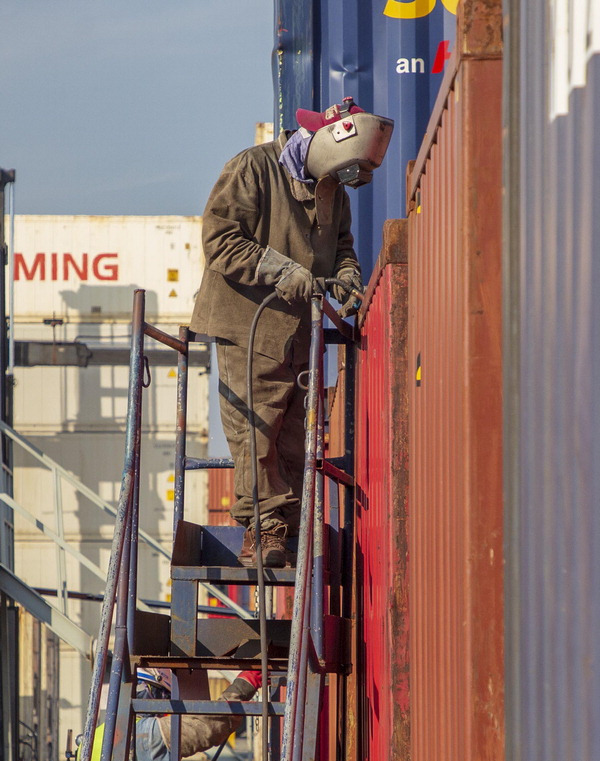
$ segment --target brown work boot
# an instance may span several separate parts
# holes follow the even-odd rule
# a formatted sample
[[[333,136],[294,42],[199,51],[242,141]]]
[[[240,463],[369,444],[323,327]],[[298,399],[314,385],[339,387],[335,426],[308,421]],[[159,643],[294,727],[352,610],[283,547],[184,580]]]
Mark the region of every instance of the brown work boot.
[[[287,525],[280,522],[268,521],[266,527],[261,530],[261,543],[263,566],[271,568],[282,568],[286,566],[286,545]]]
[[[287,525],[279,521],[270,519],[262,529],[261,536],[263,567],[277,568],[286,566],[286,545]],[[257,567],[256,550],[256,540],[254,527],[248,527],[244,534],[241,552],[238,556],[239,563],[246,567]]]
[[[240,554],[238,556],[238,560],[240,564],[246,567],[256,567],[257,560],[256,559],[256,544],[254,530],[252,527],[248,527],[244,533],[242,546]]]

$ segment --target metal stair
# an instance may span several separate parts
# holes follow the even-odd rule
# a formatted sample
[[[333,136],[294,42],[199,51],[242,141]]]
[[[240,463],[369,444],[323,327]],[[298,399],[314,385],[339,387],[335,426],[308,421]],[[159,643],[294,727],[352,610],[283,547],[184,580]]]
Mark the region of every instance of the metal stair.
[[[230,461],[200,461],[185,457],[185,410],[187,398],[187,347],[196,336],[183,327],[177,340],[144,323],[144,291],[135,291],[126,455],[122,488],[81,755],[81,761],[90,761],[114,603],[116,599],[115,640],[101,761],[128,760],[137,714],[172,714],[171,759],[180,759],[179,722],[183,714],[270,716],[270,761],[307,761],[315,758],[322,696],[327,674],[346,675],[350,667],[350,610],[348,590],[351,567],[352,454],[350,429],[346,457],[329,460],[324,456],[323,345],[323,311],[343,334],[333,341],[352,343],[351,331],[320,296],[313,298],[312,348],[309,378],[305,480],[296,567],[263,570],[265,587],[294,587],[294,612],[292,620],[268,619],[266,658],[272,684],[266,707],[260,702],[209,700],[208,669],[261,670],[261,641],[258,620],[247,617],[235,619],[198,618],[198,584],[256,586],[258,569],[244,567],[237,561],[244,531],[242,527],[202,526],[184,520],[183,509],[185,471],[209,467],[230,467]],[[149,335],[179,351],[174,524],[174,540],[171,567],[172,590],[170,616],[136,609],[136,601],[137,485],[140,473],[139,430],[141,423],[141,395],[144,368],[143,335]],[[174,679],[170,701],[135,698],[136,669],[150,667],[171,668]],[[324,475],[331,484],[330,524],[324,521]],[[286,686],[286,701],[279,700],[279,687]],[[341,510],[338,502],[339,488],[344,496]],[[284,717],[282,735],[279,717]],[[346,363],[353,364],[350,351]]]

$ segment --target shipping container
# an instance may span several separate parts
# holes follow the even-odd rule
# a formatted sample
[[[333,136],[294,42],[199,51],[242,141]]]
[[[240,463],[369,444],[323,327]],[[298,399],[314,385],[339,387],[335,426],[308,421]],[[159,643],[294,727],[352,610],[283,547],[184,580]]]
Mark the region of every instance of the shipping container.
[[[28,441],[113,506],[117,505],[123,468],[129,366],[130,324],[134,289],[146,288],[148,309],[147,321],[176,336],[181,324],[188,324],[202,273],[201,217],[53,217],[17,215],[15,219],[14,337],[17,342],[80,343],[91,352],[120,352],[119,363],[82,366],[54,366],[14,367],[14,426]],[[140,527],[170,553],[173,527],[177,354],[146,337],[146,350],[164,350],[160,364],[150,364],[150,386],[144,390]],[[14,488],[16,500],[103,570],[107,567],[115,520],[63,481],[58,487],[53,470],[16,445]],[[27,583],[36,588],[59,589],[61,561],[66,569],[68,590],[102,595],[105,583],[69,557],[62,560],[55,547],[33,524],[16,516],[15,572]],[[63,748],[67,730],[82,731],[91,667],[81,656],[62,647],[60,741]],[[206,457],[208,442],[208,368],[205,363],[190,366],[188,411],[189,455]],[[139,597],[166,603],[170,600],[170,570],[167,558],[141,544],[139,560]],[[207,474],[195,472],[188,480],[185,509],[188,519],[201,523],[207,521]],[[100,607],[98,602],[70,599],[68,615],[90,635],[97,635]]]
[[[505,142],[505,463],[507,584],[507,757],[516,761],[547,761],[600,758],[600,511],[600,431],[598,326],[600,322],[600,145],[597,135],[600,116],[600,15],[598,3],[568,3],[562,0],[520,2],[506,1],[507,20]]]
[[[500,2],[482,4],[474,0],[459,4],[456,48],[449,63],[422,146],[408,176],[409,271],[410,286],[408,356],[409,374],[409,506],[410,716],[412,761],[504,759],[503,668],[502,442],[501,193],[502,16]]]
[[[376,758],[380,761],[393,761],[410,757],[409,663],[408,512],[408,371],[407,363],[408,293],[407,224],[405,220],[389,220],[384,227],[383,246],[368,288],[361,312],[356,394],[356,578],[359,613],[357,666],[359,677],[358,716],[360,759]]]
[[[129,321],[131,315],[132,293],[137,287],[146,289],[147,321],[189,322],[195,293],[199,288],[203,263],[201,243],[201,218],[169,216],[63,216],[15,215],[14,264],[15,314],[22,321],[29,317],[36,322],[44,319],[55,318],[73,322],[105,323],[114,320]]]
[[[298,129],[294,114],[299,107],[321,111],[351,95],[362,108],[395,120],[395,132],[383,165],[375,172],[372,184],[357,191],[350,190],[356,248],[366,276],[370,275],[382,244],[382,227],[386,219],[404,216],[405,170],[407,162],[415,157],[426,128],[450,55],[454,48],[457,0],[386,0],[324,0],[318,3],[293,0],[279,0],[275,3],[276,43],[273,58],[273,74],[275,85],[275,132],[285,129]]]
[[[208,523],[211,525],[237,525],[235,521],[230,516],[229,512],[235,501],[234,484],[234,471],[232,467],[229,469],[211,469],[208,473]]]

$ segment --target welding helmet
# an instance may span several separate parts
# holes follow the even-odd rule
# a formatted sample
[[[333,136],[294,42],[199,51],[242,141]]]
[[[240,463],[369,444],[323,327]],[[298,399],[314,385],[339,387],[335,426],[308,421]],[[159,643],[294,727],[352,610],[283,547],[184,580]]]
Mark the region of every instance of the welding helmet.
[[[373,172],[382,162],[391,138],[394,124],[393,120],[366,112],[354,103],[352,97],[345,97],[341,105],[334,105],[322,113],[299,109],[296,113],[297,121],[301,127],[314,133],[309,145],[304,164],[307,173],[317,180],[329,175],[339,182],[352,187],[358,187],[371,181]]]

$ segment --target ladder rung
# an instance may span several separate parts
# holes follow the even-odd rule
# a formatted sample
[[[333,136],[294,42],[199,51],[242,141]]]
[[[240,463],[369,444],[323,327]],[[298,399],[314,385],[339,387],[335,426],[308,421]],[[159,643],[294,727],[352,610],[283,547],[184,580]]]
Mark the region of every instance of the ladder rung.
[[[233,459],[229,458],[224,458],[202,459],[190,457],[185,457],[184,462],[184,470],[207,469],[230,469],[234,467]]]
[[[336,461],[339,460],[343,461],[344,458],[337,458],[333,459],[325,459],[317,461],[317,469],[321,470],[325,475],[334,480],[346,484],[344,485],[353,486],[354,484],[354,478],[349,474],[337,466]]]
[[[134,712],[140,714],[173,714],[182,715],[186,714],[199,715],[233,715],[260,716],[262,712],[262,703],[258,702],[193,700],[170,700],[132,699],[132,707]],[[270,702],[268,714],[280,716],[284,714],[285,702]]]

